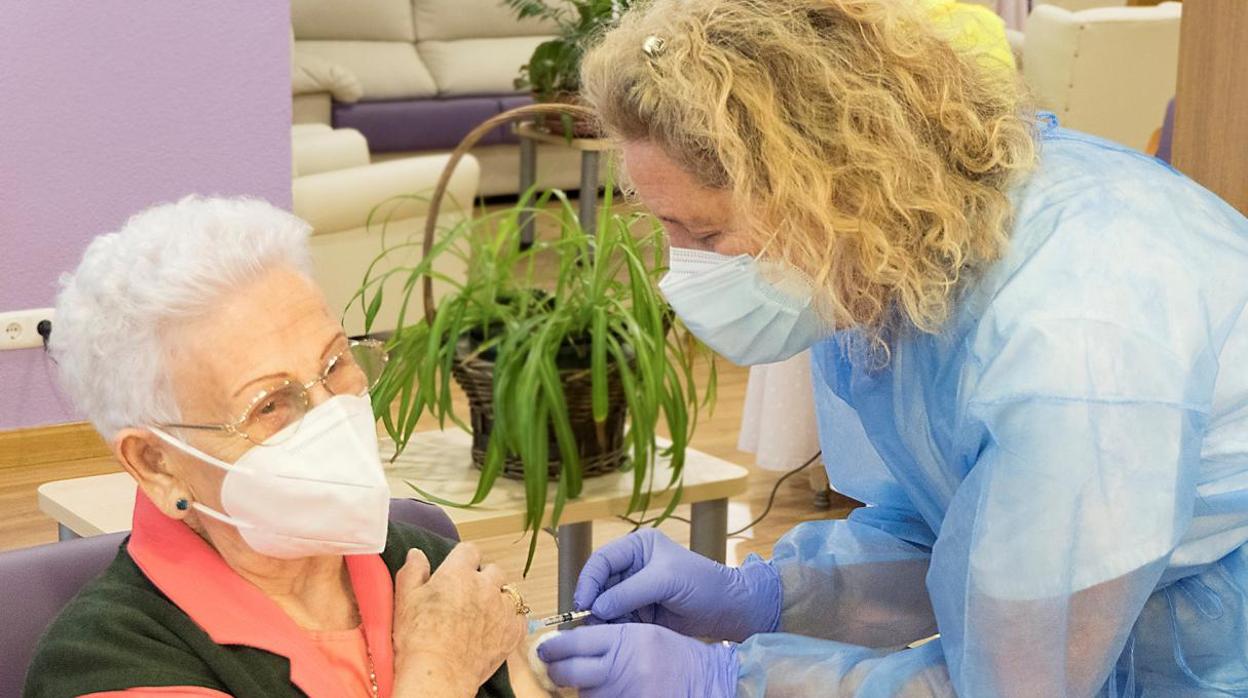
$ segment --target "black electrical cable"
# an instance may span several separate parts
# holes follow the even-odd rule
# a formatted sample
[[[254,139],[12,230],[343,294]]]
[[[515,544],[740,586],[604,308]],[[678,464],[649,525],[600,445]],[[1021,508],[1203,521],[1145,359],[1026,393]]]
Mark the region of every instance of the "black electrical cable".
[[[647,525],[655,523],[659,521],[659,517],[638,521],[629,517],[617,514],[617,518],[633,525],[638,528]],[[675,520],[689,525],[693,524],[690,520],[686,518],[674,515],[670,515],[664,520]]]
[[[779,478],[773,487],[769,496],[767,504],[761,514],[748,524],[741,528],[728,533],[726,537],[733,537],[741,534],[758,524],[767,516],[772,508],[779,489],[785,480],[807,468],[821,456],[821,449],[813,455],[805,462],[800,466],[789,471]]]
[[[787,472],[778,479],[770,492],[767,504],[761,514],[748,524],[737,530],[727,533],[725,537],[733,537],[741,534],[758,524],[768,515],[772,508],[780,487],[790,477],[804,470],[816,461],[821,455],[821,449],[801,465]],[[658,517],[651,519],[638,521],[625,516],[616,517],[637,527],[654,523],[658,521]],[[691,520],[673,515],[666,518],[692,525]]]
[[[41,336],[44,349],[47,351],[52,330],[52,324],[50,320],[44,319],[37,324],[36,331]]]
[[[52,324],[51,320],[45,319],[37,323],[36,328],[37,333],[41,336],[43,348],[46,357],[53,365],[59,365],[56,359],[52,356],[49,345],[52,332]]]

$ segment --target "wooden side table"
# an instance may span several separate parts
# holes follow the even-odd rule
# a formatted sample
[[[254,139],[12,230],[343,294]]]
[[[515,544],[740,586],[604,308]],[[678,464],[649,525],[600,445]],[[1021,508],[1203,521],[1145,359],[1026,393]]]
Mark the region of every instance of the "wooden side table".
[[[134,480],[124,472],[50,482],[38,487],[39,510],[58,522],[61,539],[129,530],[136,492]],[[476,488],[479,472],[471,466],[471,436],[459,430],[422,432],[414,436],[403,456],[384,466],[393,497],[408,498],[420,496],[406,484],[410,480],[432,494],[451,501],[468,502]],[[559,611],[572,610],[572,595],[579,573],[592,551],[593,520],[626,515],[632,487],[631,471],[586,479],[581,496],[566,503],[558,529]],[[728,498],[746,492],[748,471],[743,467],[691,449],[686,454],[682,502],[692,504],[690,549],[722,563],[726,557]],[[464,541],[523,532],[525,516],[525,491],[523,482],[500,478],[485,500],[472,508],[444,508]],[[654,472],[656,490],[649,513],[660,512],[671,494],[657,492],[670,478],[670,464],[660,457]],[[389,461],[394,444],[383,437],[381,446],[383,461]],[[552,507],[548,502],[545,517],[549,517]]]
[[[570,148],[581,153],[581,174],[578,219],[583,229],[592,234],[596,228],[597,193],[599,184],[600,153],[611,149],[610,140],[603,138],[568,138],[543,130],[533,122],[516,125],[515,132],[520,141],[520,162],[519,189],[522,194],[529,191],[536,182],[537,144],[544,144]],[[521,215],[521,245],[531,245],[534,240],[534,213],[528,212]]]

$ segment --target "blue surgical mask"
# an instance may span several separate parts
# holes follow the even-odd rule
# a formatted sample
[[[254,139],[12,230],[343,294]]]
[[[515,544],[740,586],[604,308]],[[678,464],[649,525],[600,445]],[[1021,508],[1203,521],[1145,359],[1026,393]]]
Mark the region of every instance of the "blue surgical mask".
[[[717,352],[737,365],[753,365],[782,361],[806,349],[832,333],[832,327],[813,308],[813,287],[805,275],[787,264],[762,262],[749,255],[731,256],[685,248],[670,248],[669,272],[658,286],[679,317],[692,333]]]

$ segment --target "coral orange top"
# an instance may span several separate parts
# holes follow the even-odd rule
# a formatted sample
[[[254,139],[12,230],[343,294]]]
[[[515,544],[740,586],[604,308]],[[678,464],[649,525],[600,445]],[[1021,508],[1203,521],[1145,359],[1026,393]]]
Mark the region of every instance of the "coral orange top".
[[[311,639],[328,661],[330,668],[335,671],[346,688],[343,698],[373,698],[370,670],[371,663],[370,652],[362,627],[358,627],[350,630],[340,631],[315,631],[309,632]]]
[[[371,653],[381,697],[390,697],[393,687],[393,650],[392,643],[393,581],[379,554],[344,557],[363,623],[355,630],[313,634],[298,627],[273,601],[231,569],[216,551],[182,522],[165,516],[140,492],[136,500],[129,554],[154,585],[205,630],[216,644],[252,646],[290,659],[291,681],[311,698],[337,698],[356,696],[371,698],[368,649]],[[200,686],[139,688],[92,693],[87,698],[220,698],[226,694]]]

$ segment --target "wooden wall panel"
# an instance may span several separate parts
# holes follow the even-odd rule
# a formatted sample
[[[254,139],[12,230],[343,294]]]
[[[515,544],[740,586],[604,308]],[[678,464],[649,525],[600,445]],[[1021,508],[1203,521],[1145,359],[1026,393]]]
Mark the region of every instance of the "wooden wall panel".
[[[22,466],[34,466],[49,463],[106,457],[110,455],[110,450],[93,427],[84,421],[49,426],[0,431],[0,469]]]
[[[1248,215],[1248,0],[1188,0],[1183,9],[1173,148],[1173,160],[1176,167]]]

